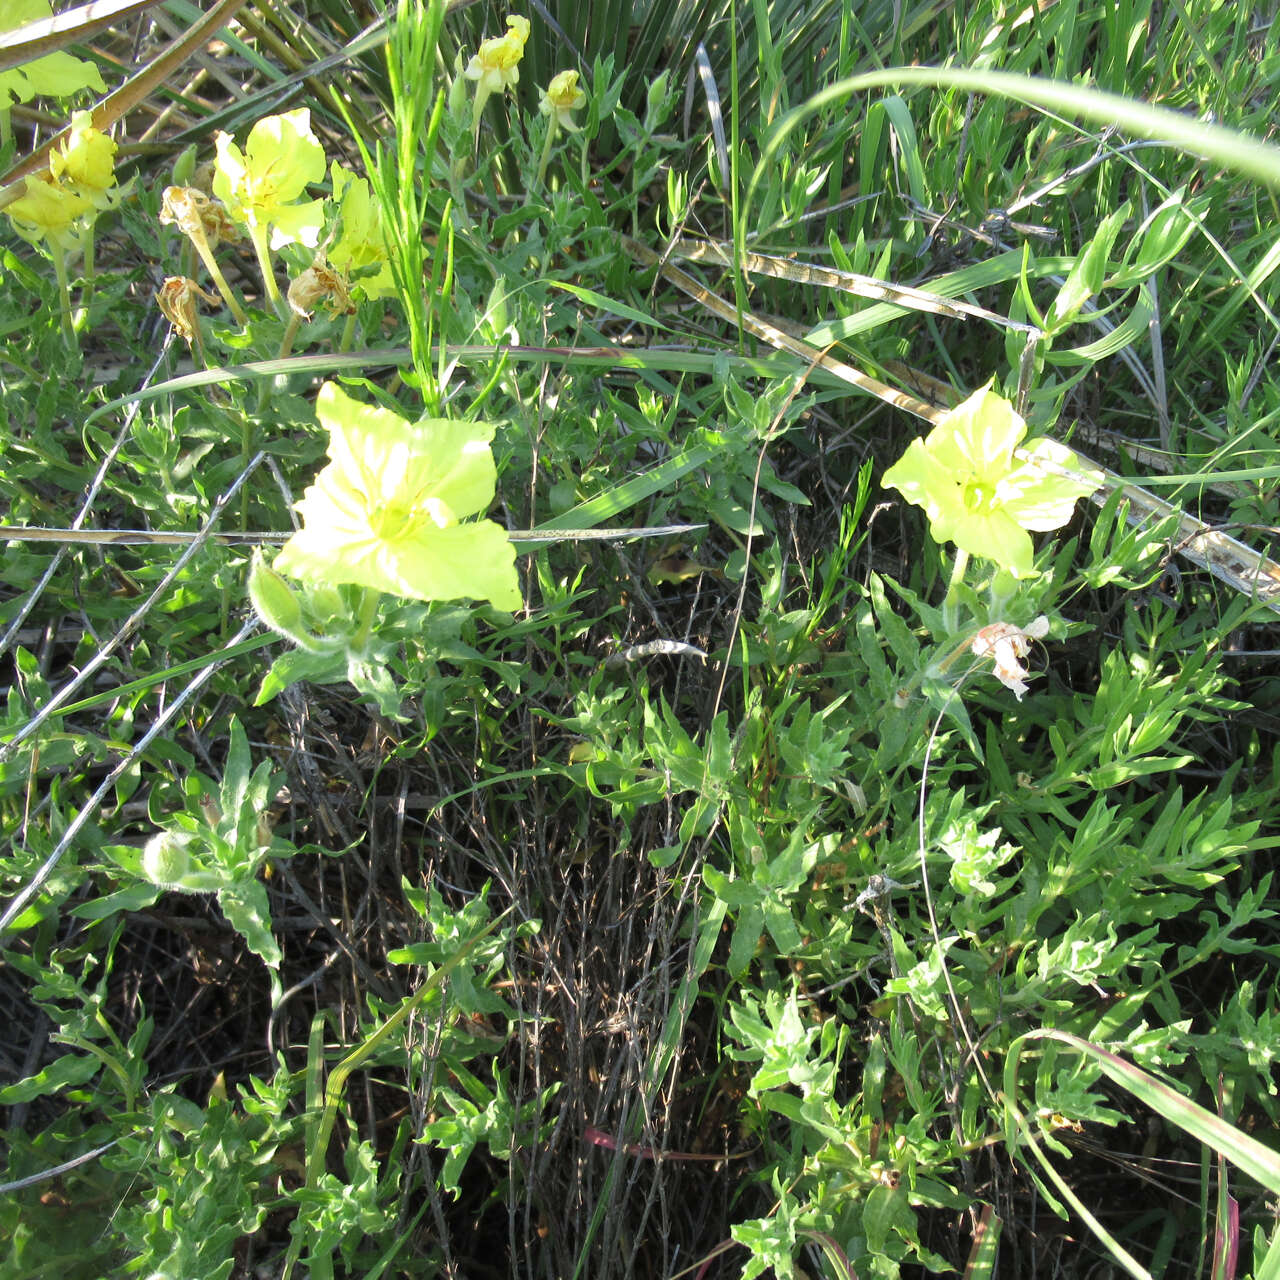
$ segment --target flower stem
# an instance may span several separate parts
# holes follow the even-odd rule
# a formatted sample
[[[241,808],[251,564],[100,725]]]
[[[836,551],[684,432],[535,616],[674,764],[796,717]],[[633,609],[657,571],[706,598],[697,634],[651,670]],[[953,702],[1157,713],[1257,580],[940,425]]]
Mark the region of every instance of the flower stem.
[[[86,227],[82,237],[83,279],[84,283],[81,291],[80,306],[76,321],[78,330],[87,323],[94,287],[96,271],[95,266],[95,237],[93,224],[91,220]]]
[[[226,280],[210,248],[206,239],[192,236],[191,240],[204,265],[225,303],[239,325],[243,328],[247,323],[247,315]]]
[[[366,588],[363,594],[363,599],[357,615],[357,629],[352,641],[352,649],[362,653],[366,648],[376,620],[380,601],[380,593]]]
[[[548,120],[547,130],[540,156],[535,185],[540,188],[543,184],[552,148],[558,129],[558,123],[553,112]]]
[[[290,355],[296,335],[303,319],[297,312],[292,312],[286,324],[277,358],[284,359]]]
[[[969,560],[969,553],[964,549],[957,547],[948,589],[943,604],[943,615],[947,633],[952,635],[955,631],[958,619],[958,589],[963,580]]]
[[[346,316],[338,347],[339,352],[345,353],[351,350],[353,345],[357,320],[357,313],[353,311]]]
[[[68,343],[73,347],[78,347],[78,340],[73,321],[70,300],[70,289],[65,250],[59,245],[51,241],[49,245],[59,292],[60,316],[63,333]]]
[[[278,311],[282,306],[282,300],[270,260],[265,227],[255,223],[250,226],[250,235],[258,262],[260,271],[267,296]]]

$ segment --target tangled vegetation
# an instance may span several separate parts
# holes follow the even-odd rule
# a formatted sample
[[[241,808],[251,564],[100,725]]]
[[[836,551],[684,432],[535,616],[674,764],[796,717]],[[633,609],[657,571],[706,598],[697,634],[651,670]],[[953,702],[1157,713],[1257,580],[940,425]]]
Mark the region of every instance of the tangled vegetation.
[[[0,22],[0,497],[3,501],[0,988],[5,1014],[0,1278],[663,1277],[1280,1277],[1276,939],[1280,610],[1276,243],[1278,15],[1205,0],[1088,5],[805,0],[492,3],[103,0],[52,20],[48,0],[12,0]]]

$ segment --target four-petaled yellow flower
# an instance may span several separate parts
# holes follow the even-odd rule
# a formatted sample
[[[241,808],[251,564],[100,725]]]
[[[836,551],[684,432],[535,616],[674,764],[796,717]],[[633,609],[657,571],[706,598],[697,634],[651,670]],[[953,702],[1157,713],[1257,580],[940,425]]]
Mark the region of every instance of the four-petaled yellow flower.
[[[322,221],[322,201],[302,199],[309,184],[322,181],[326,167],[323,147],[311,129],[309,109],[303,108],[257,120],[249,133],[243,153],[228,133],[220,132],[215,137],[216,156],[213,189],[233,218],[245,224],[253,235],[256,228],[272,227],[271,249],[299,241],[312,249],[318,244]]]
[[[513,88],[519,81],[519,65],[530,31],[530,22],[520,15],[509,15],[506,20],[508,29],[505,35],[484,40],[465,70],[465,76],[477,82],[473,111],[473,126],[478,131],[483,106],[491,94]]]
[[[571,113],[581,107],[586,101],[586,95],[579,87],[579,73],[574,70],[567,70],[559,73],[552,79],[541,95],[540,112],[553,116],[555,124],[572,132],[578,131],[580,127],[573,120]]]
[[[250,130],[243,153],[228,134],[220,131],[215,138],[216,157],[213,190],[234,218],[247,226],[268,296],[279,306],[280,294],[267,252],[298,241],[310,248],[318,246],[323,220],[322,201],[303,199],[307,185],[322,180],[326,166],[323,147],[311,130],[309,109],[303,108],[261,119]]]
[[[285,545],[274,563],[275,570],[308,581],[333,585],[347,583],[415,599],[487,599],[500,609],[515,610],[521,603],[513,547],[500,525],[488,520],[460,523],[461,518],[487,510],[495,492],[496,470],[489,442],[494,428],[488,424],[429,418],[413,425],[390,410],[361,404],[331,382],[323,384],[317,400],[317,416],[330,433],[329,462],[297,505],[305,524]]]
[[[1034,576],[1034,549],[1028,532],[1057,529],[1070,520],[1077,499],[1095,492],[1104,479],[1099,471],[1083,469],[1073,451],[1049,439],[1039,439],[1028,449],[1019,449],[1028,427],[1009,402],[986,386],[944,416],[927,438],[914,440],[904,455],[884,476],[884,485],[898,489],[908,501],[925,508],[934,540],[954,542],[962,551],[990,559],[1020,578]]]

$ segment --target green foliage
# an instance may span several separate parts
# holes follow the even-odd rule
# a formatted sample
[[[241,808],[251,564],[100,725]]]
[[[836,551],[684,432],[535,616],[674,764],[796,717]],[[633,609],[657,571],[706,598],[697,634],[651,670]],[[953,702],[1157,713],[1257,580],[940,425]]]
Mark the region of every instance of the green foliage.
[[[360,7],[310,0],[287,22],[247,7],[212,64],[245,82],[228,109],[182,79],[121,156],[138,178],[63,278],[6,227],[0,251],[0,494],[9,524],[144,533],[152,541],[5,542],[0,804],[3,817],[6,1180],[0,1277],[463,1274],[674,1275],[714,1255],[742,1276],[1086,1275],[1107,1260],[1135,1275],[1227,1274],[1229,1245],[1256,1278],[1278,1274],[1273,1217],[1277,960],[1274,566],[1230,550],[1227,534],[1261,551],[1274,524],[1279,397],[1267,366],[1279,330],[1273,194],[1263,184],[1278,34],[1213,1],[1032,7],[808,3],[538,5],[519,74],[477,106],[467,62],[509,10],[406,0],[364,33]],[[475,606],[480,574],[430,603],[347,581],[285,581],[254,541],[287,533],[326,456],[316,389],[342,380],[370,416],[443,420],[465,451],[490,438],[496,483],[474,499],[475,516],[514,531],[521,609]],[[881,479],[948,407],[995,384],[1033,431],[1109,468],[1096,506],[999,501],[1016,526],[1018,578],[937,542]],[[355,302],[277,304],[313,265],[312,246],[216,245],[233,307],[164,192],[260,121],[307,110],[307,167],[274,215],[311,204]],[[432,543],[407,538],[388,457],[362,458],[365,516],[411,564],[378,559],[377,587],[438,570]],[[158,281],[189,276],[211,291],[157,362],[150,306]],[[577,71],[586,101],[554,131],[539,94],[558,71]],[[1009,433],[991,484],[1052,454]],[[1201,1203],[1172,1212],[1171,1167],[1203,1167]],[[1087,1225],[1045,1252],[1035,1217],[1070,1212]],[[335,160],[369,200],[331,200]],[[1173,516],[1140,518],[1145,487],[1174,503]],[[1217,582],[1183,552],[1232,559]],[[697,258],[685,239],[724,240]]]

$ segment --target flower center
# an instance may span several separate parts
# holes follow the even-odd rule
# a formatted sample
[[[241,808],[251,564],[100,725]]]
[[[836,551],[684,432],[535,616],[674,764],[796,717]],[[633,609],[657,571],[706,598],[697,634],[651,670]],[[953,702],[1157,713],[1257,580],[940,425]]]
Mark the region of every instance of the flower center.
[[[973,515],[990,515],[995,508],[998,487],[980,478],[968,477],[961,486],[961,499],[966,510]]]
[[[406,498],[389,502],[384,506],[369,512],[370,528],[377,538],[386,542],[396,542],[415,537],[425,524],[444,529],[458,522],[449,505],[435,496],[417,500]]]

